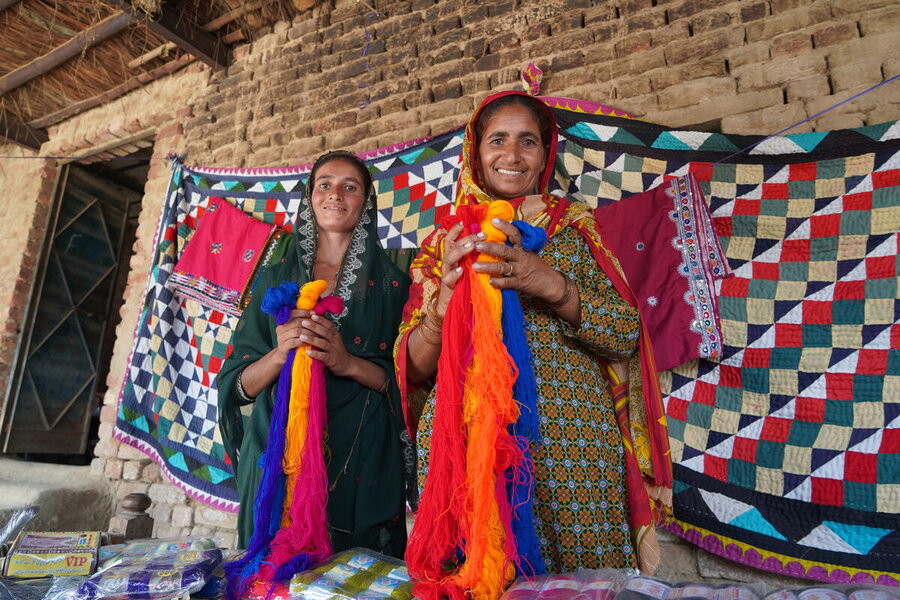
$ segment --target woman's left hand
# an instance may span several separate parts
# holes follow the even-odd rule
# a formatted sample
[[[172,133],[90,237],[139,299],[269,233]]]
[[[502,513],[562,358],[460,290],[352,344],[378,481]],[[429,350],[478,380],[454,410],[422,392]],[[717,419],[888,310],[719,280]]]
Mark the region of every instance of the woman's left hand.
[[[352,371],[356,357],[347,352],[340,335],[332,322],[327,318],[317,315],[312,315],[309,319],[305,319],[302,323],[304,330],[300,338],[303,343],[314,347],[306,351],[308,355],[323,362],[335,376],[348,376]]]
[[[564,290],[566,279],[564,275],[550,266],[535,253],[524,250],[521,244],[521,234],[515,226],[504,220],[494,219],[493,224],[507,235],[510,245],[488,242],[478,242],[475,246],[476,251],[496,257],[500,260],[496,262],[475,262],[473,267],[477,272],[489,274],[491,278],[491,284],[498,289],[513,289],[530,296],[551,303],[559,299]]]

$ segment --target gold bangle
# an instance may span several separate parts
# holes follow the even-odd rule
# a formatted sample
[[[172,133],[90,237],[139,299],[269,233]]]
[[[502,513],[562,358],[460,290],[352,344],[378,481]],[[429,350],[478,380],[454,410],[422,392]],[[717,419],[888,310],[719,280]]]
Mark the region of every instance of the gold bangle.
[[[432,334],[436,334],[438,332],[435,332],[424,325],[424,318],[419,324],[417,328],[420,332],[420,336],[423,340],[432,345],[441,345],[441,338],[439,333],[437,339],[430,338],[428,332]]]
[[[385,377],[384,381],[380,387],[376,391],[380,394],[384,396],[388,395],[388,391],[390,386],[390,377]]]
[[[437,317],[432,313],[428,313],[423,319],[422,321],[429,330],[440,335],[442,335],[443,319]]]
[[[551,309],[557,310],[565,306],[571,299],[575,285],[568,276],[563,273],[559,273],[564,277],[564,289],[562,297],[558,300],[554,302],[547,302],[547,304]]]
[[[425,318],[431,318],[438,321],[438,326],[441,326],[443,322],[443,317],[438,317],[437,312],[438,295],[436,293],[429,302],[427,306]]]
[[[427,314],[419,323],[420,326],[427,331],[437,336],[437,342],[433,339],[429,339],[427,335],[425,338],[429,343],[434,344],[440,344],[443,336],[440,329],[436,329],[434,323],[429,327],[428,323],[431,319],[431,315]]]

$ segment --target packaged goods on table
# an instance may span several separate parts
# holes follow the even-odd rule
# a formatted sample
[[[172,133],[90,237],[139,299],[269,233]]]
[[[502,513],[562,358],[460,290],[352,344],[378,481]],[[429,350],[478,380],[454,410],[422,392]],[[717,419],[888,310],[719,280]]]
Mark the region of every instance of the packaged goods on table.
[[[881,585],[851,584],[837,584],[835,585],[823,585],[815,586],[782,588],[774,591],[765,596],[764,600],[900,600],[900,588]]]
[[[521,577],[514,582],[501,598],[501,600],[612,600],[624,586],[627,580],[635,574],[633,570],[601,569],[586,569],[570,573],[541,575],[530,579]]]
[[[689,582],[669,583],[659,579],[649,577],[640,576],[629,579],[626,583],[622,591],[617,595],[616,600],[760,600],[767,589],[765,584],[717,583],[697,583]]]
[[[355,548],[337,554],[317,568],[297,574],[291,580],[289,586],[258,583],[251,587],[248,597],[261,600],[284,600],[288,598],[300,598],[307,600],[412,600],[412,585],[405,564],[399,560],[367,549]]]
[[[3,573],[6,577],[17,578],[30,578],[52,576],[89,575],[95,571],[97,563],[97,555],[101,537],[100,532],[21,532],[6,559]]]
[[[192,540],[184,550],[182,542],[164,541],[149,541],[126,545],[122,552],[81,585],[76,592],[77,600],[99,600],[109,598],[121,600],[165,600],[173,598],[186,597],[203,589],[215,569],[221,564],[223,557],[222,551],[215,547],[212,540],[207,539],[203,541]]]
[[[325,564],[315,569],[299,574],[292,579],[290,585],[290,596],[299,596],[311,600],[339,600],[346,599],[369,600],[389,599],[396,600],[410,600],[412,596],[412,585],[405,564],[401,561],[367,549],[356,548],[335,555]]]

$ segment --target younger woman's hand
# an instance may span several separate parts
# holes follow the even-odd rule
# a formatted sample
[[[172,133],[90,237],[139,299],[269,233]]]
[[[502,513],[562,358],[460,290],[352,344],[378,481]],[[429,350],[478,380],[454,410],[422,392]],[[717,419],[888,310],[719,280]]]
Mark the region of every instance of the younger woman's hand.
[[[309,318],[311,314],[310,310],[298,309],[294,309],[291,314],[291,318],[286,323],[276,326],[276,335],[277,341],[276,352],[282,363],[286,361],[288,352],[302,344],[301,336],[304,332],[304,328],[302,324],[303,319]]]
[[[335,376],[349,376],[353,372],[354,364],[357,358],[349,353],[344,346],[342,338],[332,322],[327,318],[313,314],[309,318],[300,320],[303,330],[300,336],[301,343],[313,346],[314,347],[306,352],[311,357],[322,361]]]

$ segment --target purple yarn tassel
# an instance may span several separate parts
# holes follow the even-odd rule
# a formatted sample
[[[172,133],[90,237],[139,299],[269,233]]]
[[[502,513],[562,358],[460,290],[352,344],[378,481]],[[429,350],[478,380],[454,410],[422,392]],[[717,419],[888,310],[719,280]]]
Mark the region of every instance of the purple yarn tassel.
[[[244,596],[252,583],[253,578],[268,555],[270,542],[280,527],[285,493],[285,477],[281,466],[285,443],[285,438],[291,382],[291,371],[296,351],[291,349],[279,375],[270,426],[267,448],[260,458],[262,471],[254,506],[254,531],[245,553],[238,559],[225,564],[224,569],[228,585],[226,591],[228,600],[238,600]],[[300,288],[296,283],[288,282],[278,287],[270,288],[262,304],[262,311],[275,316],[277,324],[281,325],[289,320]]]

